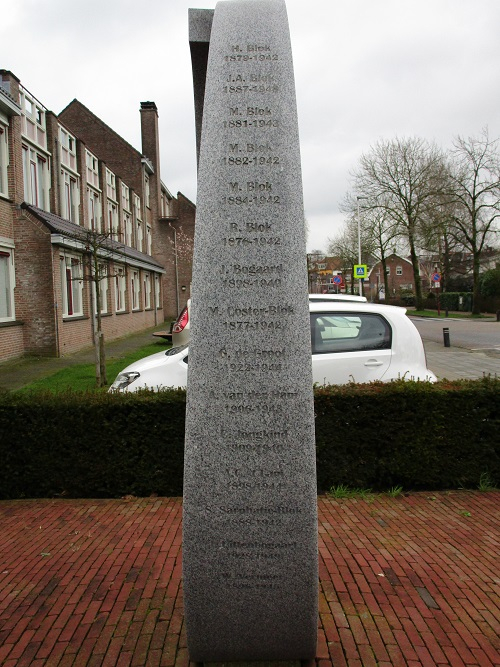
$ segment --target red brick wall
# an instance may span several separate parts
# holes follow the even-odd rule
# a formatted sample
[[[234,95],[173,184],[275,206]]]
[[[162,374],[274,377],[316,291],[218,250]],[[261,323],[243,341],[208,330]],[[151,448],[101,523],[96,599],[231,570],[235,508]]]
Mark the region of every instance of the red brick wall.
[[[54,296],[52,285],[52,246],[50,240],[50,232],[44,225],[25,212],[16,212],[14,223],[16,244],[15,259],[16,283],[16,318],[24,321],[24,343],[26,352],[49,355],[56,355],[55,332]]]
[[[24,355],[24,347],[23,328],[22,324],[4,325],[0,323],[0,362],[15,358]]]
[[[192,276],[192,262],[196,206],[179,191],[176,202],[177,212],[177,219],[169,222],[161,220],[159,228],[162,252],[162,261],[166,270],[163,280],[163,303],[165,319],[176,317],[185,305],[190,295]],[[176,277],[176,263],[175,240],[177,244],[177,280]],[[182,286],[186,287],[185,291],[181,291]],[[177,308],[177,298],[180,302]],[[177,287],[176,280],[178,284],[178,297],[177,293]]]

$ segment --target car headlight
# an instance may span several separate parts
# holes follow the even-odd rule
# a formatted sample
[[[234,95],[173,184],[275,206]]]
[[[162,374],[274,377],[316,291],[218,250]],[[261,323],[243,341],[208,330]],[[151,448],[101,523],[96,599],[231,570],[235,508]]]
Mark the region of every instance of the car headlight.
[[[115,380],[111,386],[109,390],[122,390],[133,382],[140,377],[140,372],[123,372],[118,374]]]

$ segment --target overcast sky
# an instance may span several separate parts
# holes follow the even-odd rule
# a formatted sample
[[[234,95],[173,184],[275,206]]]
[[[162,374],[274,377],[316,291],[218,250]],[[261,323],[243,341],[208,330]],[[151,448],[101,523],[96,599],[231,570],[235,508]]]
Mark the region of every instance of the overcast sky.
[[[309,227],[308,249],[327,249],[327,238],[338,232],[344,218],[337,209],[350,184],[350,173],[357,165],[360,155],[379,139],[420,136],[447,149],[456,135],[475,136],[487,125],[492,138],[500,137],[500,1],[492,0],[287,0],[295,72],[300,130],[305,209]],[[0,28],[0,67],[15,72],[23,85],[49,109],[58,113],[75,97],[140,151],[140,101],[155,101],[160,114],[161,178],[174,195],[179,191],[196,202],[195,133],[187,17],[188,7],[215,8],[215,1],[169,0],[18,0],[2,13]]]

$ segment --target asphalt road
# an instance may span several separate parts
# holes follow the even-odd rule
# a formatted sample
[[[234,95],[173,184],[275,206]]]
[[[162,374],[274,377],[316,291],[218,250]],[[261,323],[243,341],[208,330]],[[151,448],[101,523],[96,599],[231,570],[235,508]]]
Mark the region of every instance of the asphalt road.
[[[426,318],[414,317],[410,317],[419,331],[423,340],[426,353],[428,368],[434,372],[439,379],[446,378],[450,380],[463,379],[479,379],[485,376],[500,377],[500,323],[492,320],[469,320]],[[443,327],[449,328],[450,341],[451,347],[444,347]]]
[[[449,328],[450,341],[452,346],[473,350],[490,351],[495,354],[500,354],[500,323],[492,320],[476,320],[444,318],[424,318],[410,316],[424,340],[443,343],[443,328]]]

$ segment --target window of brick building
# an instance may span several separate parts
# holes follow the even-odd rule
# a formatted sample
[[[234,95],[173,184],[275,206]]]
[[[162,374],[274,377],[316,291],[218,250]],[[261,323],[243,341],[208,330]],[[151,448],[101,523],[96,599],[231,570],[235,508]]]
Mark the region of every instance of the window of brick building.
[[[98,270],[100,279],[99,282],[100,300],[99,298],[100,306],[100,311],[102,315],[108,312],[108,268],[107,264],[98,264]],[[95,283],[96,282],[92,281],[93,299],[94,306],[97,313],[97,303]]]
[[[122,208],[124,211],[131,212],[130,203],[130,190],[128,186],[122,182],[121,185],[121,202]]]
[[[133,270],[131,274],[131,283],[132,305],[132,310],[140,310],[140,295],[141,291],[140,274],[139,270]]]
[[[151,226],[147,224],[146,229],[146,251],[148,255],[152,255],[152,239]]]
[[[48,210],[48,196],[49,184],[48,162],[46,158],[31,147],[24,145],[22,148],[23,154],[24,197],[26,202],[34,205],[44,210]]]
[[[397,266],[396,269],[396,275],[398,276],[402,276],[403,274],[403,270],[402,266]]]
[[[124,267],[117,267],[115,275],[115,308],[116,312],[124,312],[126,309],[126,275]]]
[[[119,227],[118,208],[116,204],[112,202],[108,201],[108,229],[109,233],[114,237],[112,238],[118,239],[119,233]]]
[[[116,182],[116,178],[114,173],[107,168],[106,169],[106,193],[108,198],[113,200],[113,201],[117,202]]]
[[[9,163],[8,138],[8,125],[4,123],[1,114],[0,116],[0,195],[8,196],[8,175],[7,170]]]
[[[154,277],[155,289],[155,298],[156,308],[158,309],[162,307],[161,300],[161,282],[160,277],[157,273]]]
[[[135,245],[138,250],[142,251],[142,223],[141,204],[141,200],[139,196],[134,193],[133,198],[133,219],[135,234]]]
[[[151,280],[151,273],[144,273],[144,305],[145,309],[151,309],[151,289],[152,285]]]
[[[39,147],[42,151],[46,151],[47,147],[46,124],[46,110],[31,94],[20,85],[19,87],[20,97],[20,103],[22,111],[21,122],[22,133],[25,138],[35,146]]]
[[[99,233],[101,232],[101,222],[102,218],[101,197],[100,192],[98,192],[92,188],[88,187],[87,190],[89,217],[89,228],[93,231]]]
[[[132,219],[130,213],[124,213],[124,231],[125,237],[124,241],[126,246],[132,247],[133,243],[133,234]]]
[[[61,165],[76,173],[77,171],[76,142],[76,138],[60,125],[59,129],[60,147]]]
[[[99,190],[99,179],[98,162],[98,158],[92,153],[87,149],[85,150],[86,162],[86,177],[87,183],[93,187],[97,190]]]
[[[142,253],[143,249],[143,231],[142,222],[138,221],[137,223],[136,232],[136,244],[137,250],[141,251]]]
[[[14,257],[12,248],[0,245],[0,321],[9,321],[15,319],[14,300],[15,277],[14,266]]]
[[[61,256],[61,289],[63,305],[63,317],[79,316],[83,315],[83,265],[80,257],[69,255]]]
[[[63,188],[62,197],[62,217],[76,224],[79,224],[79,184],[76,177],[64,169],[61,169],[61,177]]]

